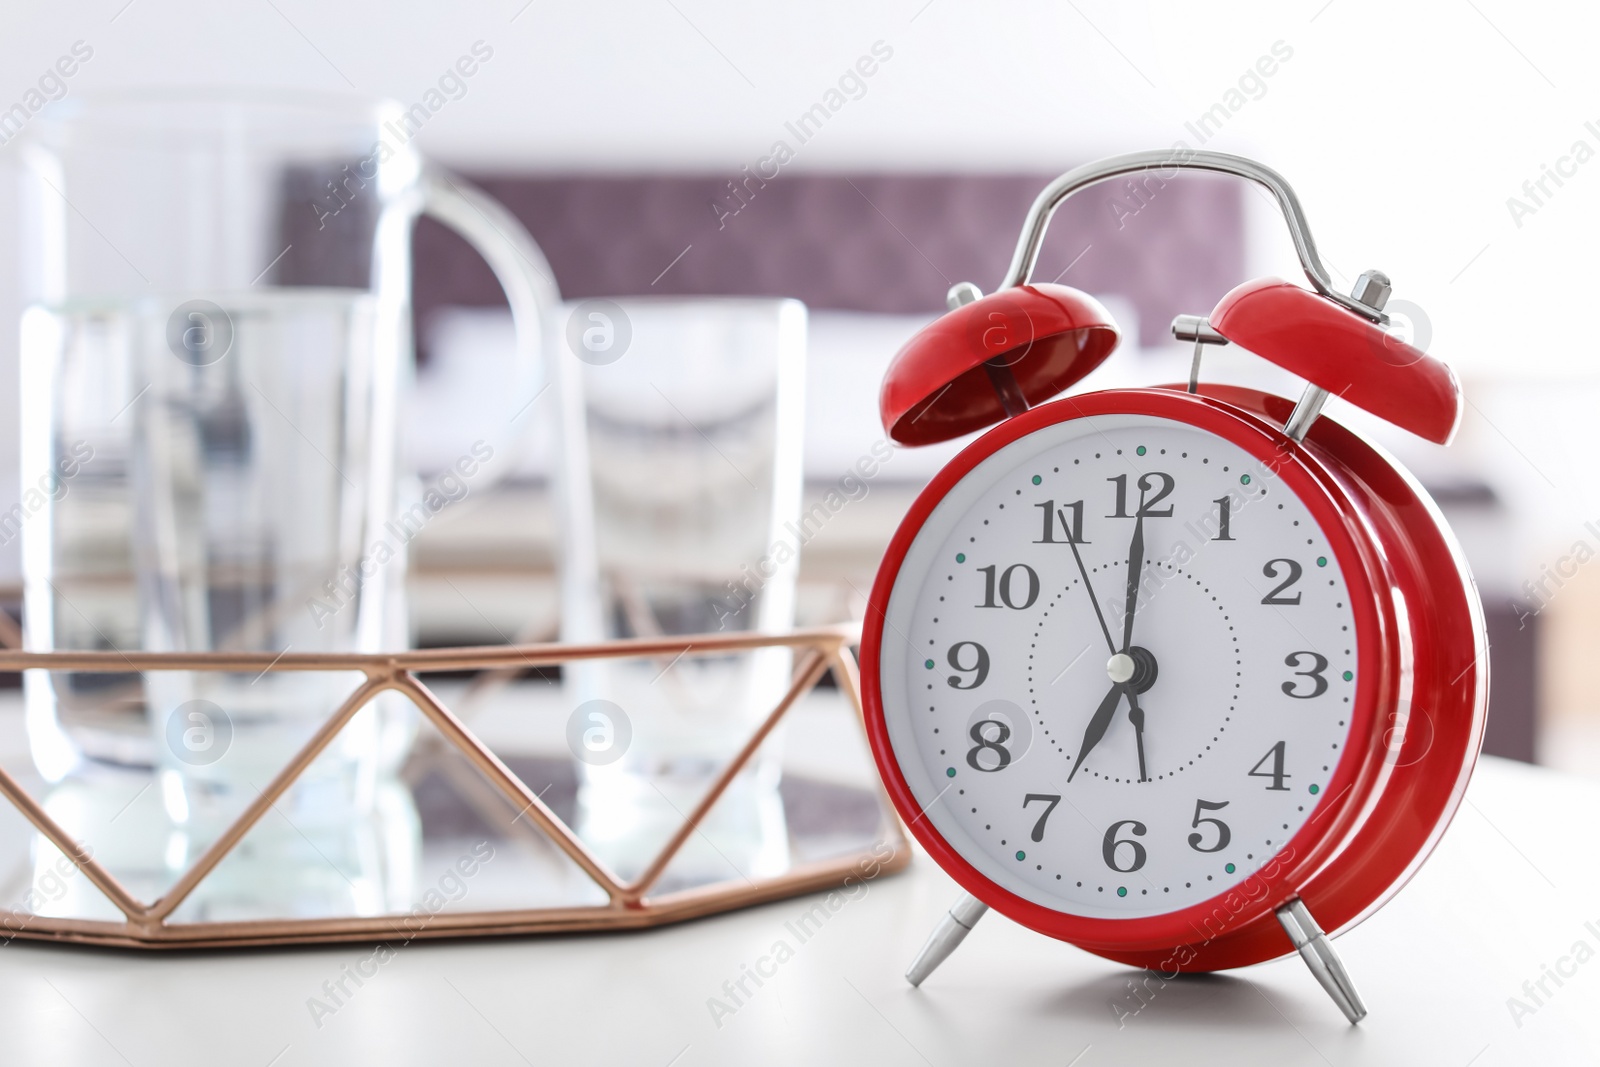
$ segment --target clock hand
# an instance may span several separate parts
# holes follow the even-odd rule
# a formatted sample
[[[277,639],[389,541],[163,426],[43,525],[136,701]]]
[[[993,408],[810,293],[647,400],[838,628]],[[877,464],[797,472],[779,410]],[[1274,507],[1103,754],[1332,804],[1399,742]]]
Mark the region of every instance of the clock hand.
[[[1142,733],[1144,717],[1132,689],[1119,682],[1114,684],[1087,724],[1078,755],[1068,775],[1069,783],[1088,754],[1102,740],[1125,690],[1131,703],[1129,717],[1135,729],[1138,748],[1141,781],[1146,780]],[[1125,657],[1131,644],[1132,625],[1139,584],[1139,562],[1143,557],[1142,502],[1141,498],[1141,512],[1136,518],[1135,531],[1129,554],[1129,568],[1123,649],[1121,654]],[[1115,658],[1118,650],[1097,600],[1076,540],[1069,537],[1068,541],[1083,583],[1110,650]]]
[[[1069,536],[1068,541],[1083,583],[1110,650],[1114,655],[1117,651],[1104,616],[1099,605],[1079,550],[1077,541]]]
[[[1081,741],[1079,753],[1068,775],[1069,783],[1086,757],[1104,736],[1125,689],[1124,683],[1115,683],[1090,718]]]
[[[1143,782],[1147,781],[1145,756],[1143,740],[1144,714],[1137,700],[1137,695],[1130,685],[1127,690],[1130,706],[1128,716],[1135,732],[1139,769],[1139,780]]]
[[[1121,651],[1125,653],[1131,648],[1134,621],[1137,605],[1144,550],[1143,519],[1141,499],[1141,510],[1135,521],[1135,527],[1129,550],[1127,563],[1126,592],[1123,639]]]
[[[1132,646],[1132,635],[1137,604],[1144,551],[1143,518],[1143,496],[1135,521],[1135,526],[1128,553],[1123,641],[1122,652],[1126,655]],[[1135,731],[1140,782],[1147,781],[1145,755],[1143,742],[1144,714],[1138,702],[1134,688],[1130,685],[1127,690],[1130,704],[1128,718]]]

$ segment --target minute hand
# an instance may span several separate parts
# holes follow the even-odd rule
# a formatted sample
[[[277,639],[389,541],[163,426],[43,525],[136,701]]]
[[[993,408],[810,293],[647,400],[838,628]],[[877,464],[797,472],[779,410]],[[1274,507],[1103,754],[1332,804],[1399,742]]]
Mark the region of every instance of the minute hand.
[[[1132,644],[1132,636],[1140,583],[1142,559],[1144,554],[1143,516],[1141,507],[1140,513],[1136,518],[1134,532],[1130,545],[1127,563],[1126,590],[1122,652],[1127,653]]]

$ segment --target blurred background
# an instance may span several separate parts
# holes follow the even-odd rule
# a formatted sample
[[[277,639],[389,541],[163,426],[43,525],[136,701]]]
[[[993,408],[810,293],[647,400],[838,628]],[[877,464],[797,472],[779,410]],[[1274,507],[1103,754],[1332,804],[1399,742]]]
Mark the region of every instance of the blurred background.
[[[731,294],[796,297],[809,307],[804,506],[823,500],[881,442],[876,386],[894,349],[939,311],[950,282],[997,285],[1029,201],[1057,172],[1110,153],[1184,145],[1254,155],[1287,176],[1302,198],[1327,263],[1343,287],[1371,267],[1392,276],[1397,325],[1461,376],[1470,405],[1457,442],[1445,451],[1385,430],[1335,401],[1327,412],[1361,426],[1402,457],[1435,493],[1464,543],[1489,611],[1494,676],[1489,751],[1600,775],[1600,694],[1585,670],[1600,620],[1600,425],[1589,312],[1600,273],[1588,239],[1600,226],[1600,112],[1589,46],[1600,11],[1490,0],[1400,5],[1351,0],[1128,5],[1101,0],[993,5],[937,0],[768,7],[707,0],[630,0],[597,7],[522,0],[465,5],[277,0],[220,5],[188,0],[110,1],[10,10],[0,54],[0,135],[9,141],[28,117],[28,95],[62,55],[78,56],[75,73],[46,89],[64,96],[141,86],[247,86],[390,97],[414,116],[407,137],[505,203],[544,248],[564,297]],[[1281,220],[1262,193],[1238,183],[1186,176],[1149,194],[1110,182],[1057,214],[1039,272],[1103,297],[1125,329],[1124,349],[1080,388],[1181,379],[1190,354],[1165,331],[1175,313],[1204,314],[1234,284],[1262,273],[1300,278]],[[422,645],[554,637],[558,618],[545,455],[529,447],[509,480],[453,504],[411,544],[412,637]],[[470,383],[513,360],[512,321],[494,277],[458,237],[423,221],[414,261],[418,385],[399,426],[404,451],[424,478],[456,460],[477,413]],[[799,621],[822,622],[859,612],[883,547],[913,495],[958,445],[890,454],[805,545],[799,579]],[[1208,356],[1205,376],[1295,388],[1232,349]],[[0,330],[0,426],[17,421],[17,332]],[[0,433],[0,510],[20,498],[16,433]],[[20,314],[16,258],[0,256],[0,322]],[[0,530],[0,586],[19,584],[18,538]],[[18,211],[1,210],[0,245],[18,243]],[[18,181],[14,159],[0,169],[0,195],[15,203]],[[466,55],[477,57],[471,77],[450,75]]]

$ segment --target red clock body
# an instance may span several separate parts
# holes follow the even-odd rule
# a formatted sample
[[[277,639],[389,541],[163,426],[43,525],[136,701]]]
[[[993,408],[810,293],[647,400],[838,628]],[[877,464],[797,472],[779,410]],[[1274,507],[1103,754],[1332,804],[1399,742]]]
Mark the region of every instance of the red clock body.
[[[921,845],[973,896],[1024,925],[1118,961],[1175,972],[1244,966],[1292,951],[1273,909],[1298,896],[1330,933],[1353,926],[1396,892],[1432,850],[1460,802],[1483,735],[1488,667],[1480,601],[1459,550],[1435,506],[1414,479],[1373,445],[1324,416],[1301,442],[1284,435],[1292,402],[1248,389],[1204,385],[1086,393],[1043,404],[1003,422],[963,450],[923,491],[892,539],[871,594],[862,649],[864,703],[873,756],[895,806]]]

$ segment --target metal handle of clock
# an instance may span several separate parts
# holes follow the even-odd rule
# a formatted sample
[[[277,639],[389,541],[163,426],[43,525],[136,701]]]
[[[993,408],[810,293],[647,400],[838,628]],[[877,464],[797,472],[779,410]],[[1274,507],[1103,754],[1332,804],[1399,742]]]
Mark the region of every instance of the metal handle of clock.
[[[1335,289],[1320,258],[1302,207],[1290,184],[1273,169],[1246,157],[1212,151],[1178,149],[1124,154],[1081,166],[1058,177],[1038,195],[1031,207],[1001,289],[1026,284],[1031,278],[1048,224],[1056,209],[1069,197],[1091,185],[1120,176],[1154,170],[1198,170],[1229,174],[1253,181],[1270,191],[1282,211],[1303,270],[1315,290],[1321,295],[1373,321],[1385,321],[1383,312]]]

